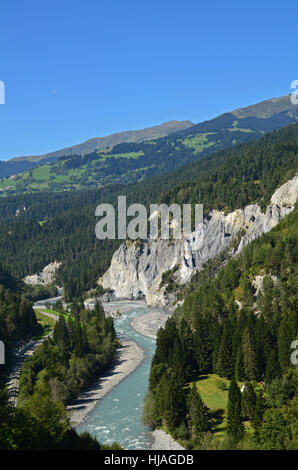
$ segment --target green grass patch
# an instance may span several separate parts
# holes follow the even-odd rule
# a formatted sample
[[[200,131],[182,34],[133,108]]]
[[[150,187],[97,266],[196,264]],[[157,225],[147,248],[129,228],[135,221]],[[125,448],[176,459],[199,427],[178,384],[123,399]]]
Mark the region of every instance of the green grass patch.
[[[48,317],[48,316],[43,314],[42,311],[35,310],[35,315],[37,319],[39,324],[44,328],[49,330],[53,329],[56,323],[56,321],[52,318]]]
[[[139,151],[137,152],[118,153],[116,154],[105,154],[101,155],[102,157],[102,161],[112,157],[117,158],[123,158],[136,159],[144,155],[143,151]]]
[[[58,316],[62,316],[66,319],[69,319],[70,315],[71,314],[66,313],[62,313],[51,309],[41,309],[37,311],[43,314],[43,312],[51,314]],[[50,317],[46,317],[49,318],[50,320]],[[54,318],[53,321],[55,322]]]
[[[213,430],[214,434],[221,438],[224,434],[226,426],[228,395],[230,380],[221,377],[216,374],[209,374],[203,376],[197,381],[195,383],[203,401],[211,411],[214,419],[214,425]],[[238,386],[242,387],[243,383],[238,382]]]
[[[209,374],[203,376],[200,380],[196,382],[197,389],[201,396],[203,401],[212,411],[220,409],[226,410],[227,406],[228,398],[228,393],[230,381],[219,376],[215,374]]]
[[[196,152],[200,152],[204,150],[204,149],[212,146],[216,143],[208,141],[207,136],[207,135],[211,135],[215,133],[202,133],[190,138],[186,138],[182,140],[182,142],[185,146],[189,148],[193,148]]]

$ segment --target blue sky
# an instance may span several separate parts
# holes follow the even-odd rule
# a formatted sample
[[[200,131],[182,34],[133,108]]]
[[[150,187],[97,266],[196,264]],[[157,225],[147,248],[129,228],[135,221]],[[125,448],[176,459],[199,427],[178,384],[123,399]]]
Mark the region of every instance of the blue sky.
[[[198,122],[236,108],[289,93],[290,81],[298,79],[297,60],[298,33],[296,9],[293,2],[286,0],[239,1],[159,0],[142,1],[128,0],[60,0],[28,1],[0,0],[0,78],[5,84],[5,104],[0,106],[0,159],[5,160],[14,156],[41,154],[81,142],[87,139],[123,130],[138,129],[173,119],[187,119]]]

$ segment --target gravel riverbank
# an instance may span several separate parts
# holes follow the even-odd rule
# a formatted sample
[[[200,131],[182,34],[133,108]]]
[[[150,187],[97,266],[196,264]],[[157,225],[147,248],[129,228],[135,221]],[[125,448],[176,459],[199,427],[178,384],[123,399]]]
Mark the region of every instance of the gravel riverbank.
[[[71,425],[76,426],[83,422],[87,415],[97,404],[100,400],[126,377],[134,371],[140,364],[144,358],[144,354],[141,348],[133,341],[123,341],[121,345],[117,351],[117,355],[115,365],[101,377],[93,383],[93,385],[80,394],[78,398],[68,405],[67,408],[71,415]]]
[[[151,450],[185,450],[182,446],[173,439],[170,435],[166,433],[162,430],[154,430],[152,434],[153,439],[153,443],[151,447]]]
[[[159,310],[153,311],[139,316],[133,319],[130,324],[133,329],[137,332],[145,336],[147,336],[153,339],[156,339],[157,333],[160,327],[164,327],[165,324],[170,315],[169,313]]]

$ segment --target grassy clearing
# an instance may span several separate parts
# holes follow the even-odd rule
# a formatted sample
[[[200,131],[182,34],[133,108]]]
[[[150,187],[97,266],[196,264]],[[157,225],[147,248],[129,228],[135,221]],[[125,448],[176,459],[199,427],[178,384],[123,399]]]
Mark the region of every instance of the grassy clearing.
[[[242,128],[232,127],[234,128],[229,128],[227,129],[231,132],[238,131],[240,131],[244,133],[248,133],[255,132],[251,129],[247,128]]]
[[[199,134],[192,138],[189,138],[183,139],[182,143],[186,146],[186,147],[195,149],[196,152],[200,152],[206,148],[210,147],[214,145],[214,142],[208,142],[207,137],[207,135],[211,135],[215,133],[201,133],[203,134]]]
[[[42,328],[42,332],[32,338],[36,341],[40,340],[49,334],[54,328],[56,321],[52,318],[49,317],[45,315],[40,311],[35,310],[35,315],[37,319],[38,323]]]
[[[103,158],[101,159],[105,160],[112,157],[117,158],[131,158],[136,159],[143,155],[144,155],[143,151],[139,151],[137,152],[132,152],[112,154],[106,154],[102,155]]]
[[[39,309],[41,310],[37,310],[39,311],[37,312],[44,313],[42,312],[47,313],[58,316],[62,316],[66,319],[68,319],[70,316],[70,314],[64,314],[60,312],[50,309]],[[50,319],[52,318],[48,317],[46,317]],[[53,321],[55,322],[54,318]]]
[[[215,374],[210,374],[202,376],[200,380],[196,382],[197,389],[201,396],[204,403],[213,411],[220,409],[226,410],[227,406],[228,398],[228,393],[230,381],[226,379],[222,378]]]
[[[209,374],[203,376],[195,383],[204,403],[211,410],[214,421],[213,433],[221,438],[224,434],[226,426],[228,395],[230,381],[215,374]],[[242,387],[243,383],[238,382],[238,386]]]
[[[38,321],[38,322],[43,328],[48,329],[53,329],[55,325],[56,321],[52,318],[45,315],[40,311],[35,310],[35,315]]]
[[[32,177],[33,177],[35,181],[48,181],[50,178],[51,173],[51,169],[50,165],[43,165],[39,167],[38,167],[32,171]]]

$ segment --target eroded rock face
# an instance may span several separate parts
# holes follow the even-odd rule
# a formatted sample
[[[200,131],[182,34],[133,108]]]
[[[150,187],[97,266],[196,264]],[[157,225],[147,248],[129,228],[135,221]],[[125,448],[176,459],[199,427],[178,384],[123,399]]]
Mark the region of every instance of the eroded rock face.
[[[61,264],[61,262],[55,261],[51,263],[44,267],[42,271],[36,274],[28,276],[27,276],[22,280],[27,284],[29,284],[34,286],[39,285],[47,285],[52,283],[53,282],[56,271],[59,267]]]
[[[243,247],[262,234],[269,231],[280,222],[282,218],[293,210],[298,194],[298,177],[296,176],[275,191],[265,213],[262,213],[260,207],[256,204],[250,205],[242,209],[238,209],[226,215],[221,211],[213,210],[189,237],[174,241],[162,240],[154,240],[144,241],[140,244],[127,241],[121,245],[112,258],[110,267],[98,282],[105,288],[113,290],[116,298],[138,299],[144,295],[148,304],[154,306],[170,306],[175,304],[175,296],[166,294],[164,287],[160,288],[163,273],[178,266],[175,272],[175,281],[179,284],[185,284],[194,272],[201,269],[205,262],[217,255],[223,250],[229,246],[236,236],[242,236],[235,254],[239,253]]]

